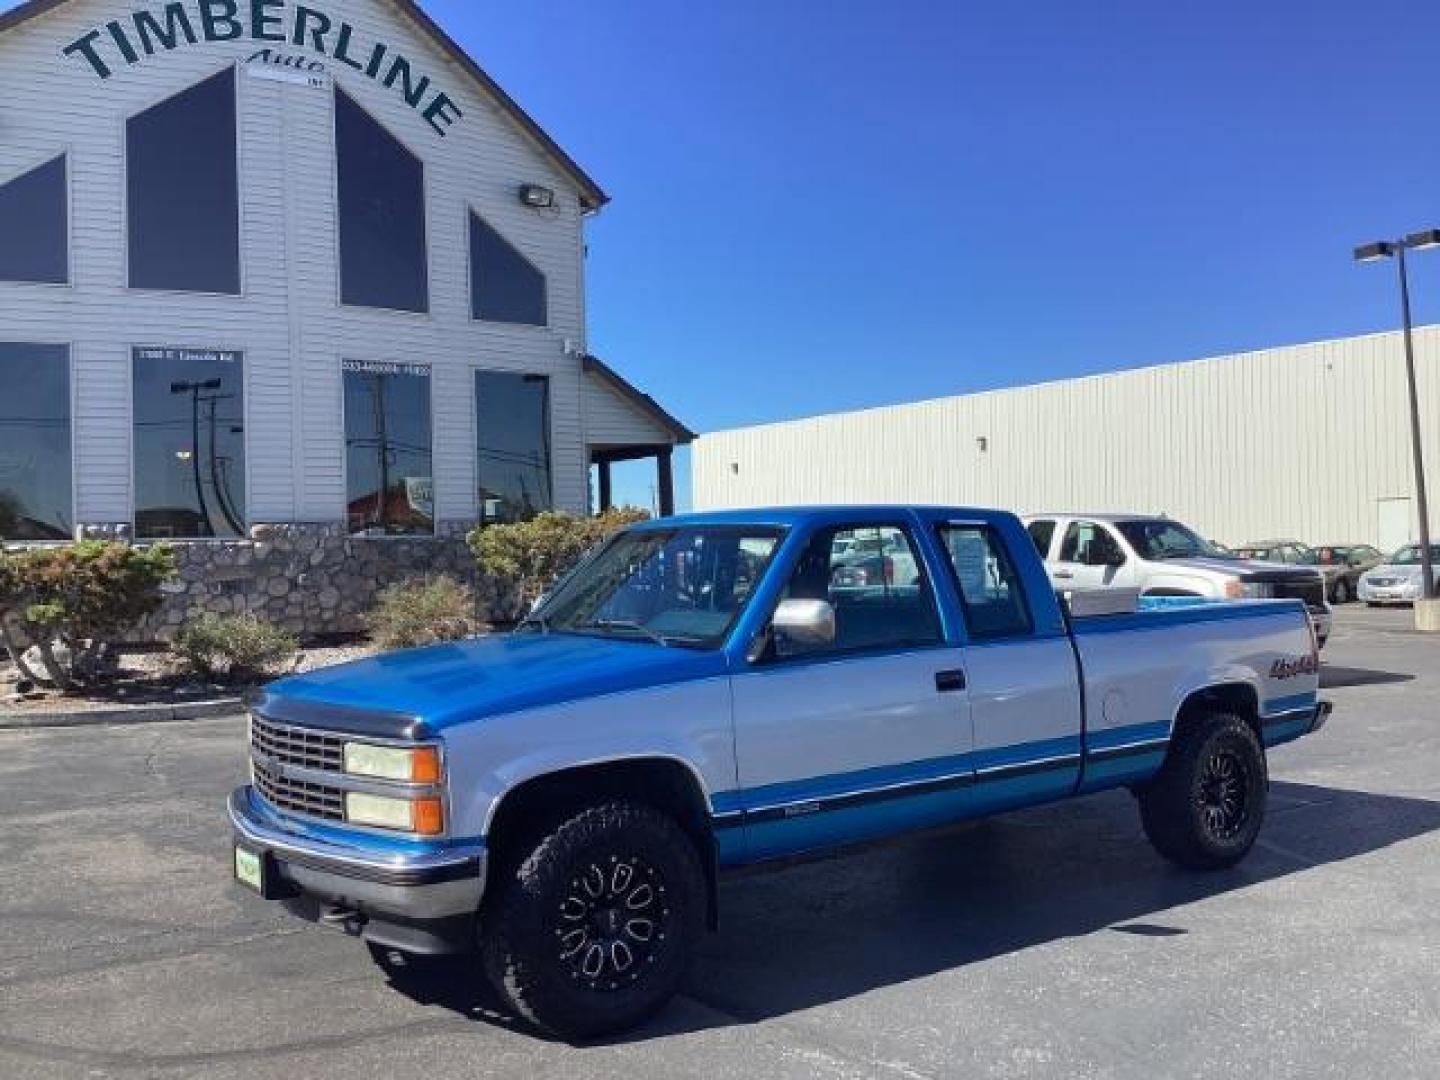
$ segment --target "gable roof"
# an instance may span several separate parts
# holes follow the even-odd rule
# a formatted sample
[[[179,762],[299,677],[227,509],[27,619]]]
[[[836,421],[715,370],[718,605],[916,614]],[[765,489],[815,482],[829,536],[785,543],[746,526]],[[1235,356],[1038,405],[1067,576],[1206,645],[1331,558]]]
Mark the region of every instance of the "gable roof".
[[[476,61],[427,14],[416,0],[389,0],[392,4],[413,21],[492,98],[509,118],[579,189],[582,206],[590,210],[597,210],[609,201],[609,197],[589,175],[546,133],[543,128],[482,69]],[[25,0],[16,7],[0,15],[0,34],[69,2],[65,0]]]
[[[654,398],[641,391],[612,368],[595,356],[586,354],[582,359],[582,372],[593,376],[665,431],[676,445],[687,445],[694,441],[696,434],[657,403]]]

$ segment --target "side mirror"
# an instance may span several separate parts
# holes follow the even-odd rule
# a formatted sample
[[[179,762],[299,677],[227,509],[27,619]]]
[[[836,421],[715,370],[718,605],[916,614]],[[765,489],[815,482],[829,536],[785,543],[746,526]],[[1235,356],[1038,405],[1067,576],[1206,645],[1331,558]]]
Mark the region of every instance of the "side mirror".
[[[1117,550],[1104,560],[1104,565],[1117,568],[1125,565],[1128,560],[1124,552]]]
[[[832,643],[836,636],[836,619],[834,607],[827,601],[810,599],[788,599],[782,601],[777,607],[772,620],[772,628],[799,644],[812,645],[822,645]]]

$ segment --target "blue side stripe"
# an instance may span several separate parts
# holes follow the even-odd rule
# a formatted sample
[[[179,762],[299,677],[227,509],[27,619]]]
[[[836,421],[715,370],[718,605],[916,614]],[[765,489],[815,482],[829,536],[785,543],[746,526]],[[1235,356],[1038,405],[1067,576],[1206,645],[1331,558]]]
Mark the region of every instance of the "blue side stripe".
[[[931,780],[947,776],[1028,763],[1080,753],[1081,739],[1076,735],[962,754],[781,782],[750,789],[739,789],[712,794],[712,807],[715,813],[722,814],[756,807],[808,801]]]
[[[1261,710],[1263,715],[1268,717],[1287,712],[1296,711],[1313,708],[1318,704],[1318,691],[1309,692],[1271,699],[1265,702]]]
[[[1089,731],[1087,739],[1087,750],[1091,752],[1100,751],[1120,746],[1142,743],[1153,740],[1168,739],[1171,726],[1169,720],[1152,723],[1144,723]]]

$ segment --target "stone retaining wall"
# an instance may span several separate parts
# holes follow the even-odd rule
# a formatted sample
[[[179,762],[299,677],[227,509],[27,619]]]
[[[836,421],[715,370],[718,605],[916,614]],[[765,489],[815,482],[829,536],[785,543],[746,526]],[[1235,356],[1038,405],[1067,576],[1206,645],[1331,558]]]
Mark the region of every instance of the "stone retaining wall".
[[[465,540],[471,523],[440,523],[434,537],[384,537],[350,536],[337,524],[261,524],[251,527],[249,539],[173,542],[179,568],[178,578],[167,586],[164,605],[137,628],[136,642],[168,641],[187,620],[205,612],[232,614],[252,612],[305,637],[363,632],[365,618],[379,590],[392,582],[445,573],[471,585],[478,592],[477,617],[486,621],[505,621],[518,617],[518,601],[512,588],[479,576]],[[129,525],[88,525],[82,530],[85,537],[130,541]]]

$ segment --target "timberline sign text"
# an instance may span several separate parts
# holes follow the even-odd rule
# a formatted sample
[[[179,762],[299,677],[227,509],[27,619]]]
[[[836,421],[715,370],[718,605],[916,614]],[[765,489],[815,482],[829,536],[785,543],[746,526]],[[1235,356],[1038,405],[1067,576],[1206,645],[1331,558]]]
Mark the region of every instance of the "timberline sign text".
[[[250,41],[287,45],[319,54],[356,71],[398,93],[442,138],[463,113],[449,96],[433,87],[431,77],[419,73],[412,61],[383,41],[362,39],[353,26],[317,8],[281,0],[194,0],[154,5],[91,30],[61,49],[64,55],[85,64],[101,79],[109,79],[118,66],[138,64],[145,58],[186,45],[217,42]]]

